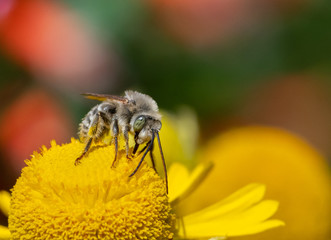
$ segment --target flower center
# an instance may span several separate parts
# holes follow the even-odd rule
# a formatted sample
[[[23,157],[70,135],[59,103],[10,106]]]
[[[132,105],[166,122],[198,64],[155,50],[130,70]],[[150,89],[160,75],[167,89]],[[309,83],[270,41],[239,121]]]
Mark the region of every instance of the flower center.
[[[13,239],[56,239],[60,238],[71,239],[173,239],[175,217],[171,210],[166,193],[165,185],[162,179],[145,162],[134,176],[128,177],[136,167],[141,156],[128,161],[123,151],[118,152],[118,159],[114,168],[110,167],[114,158],[114,146],[93,146],[88,155],[81,160],[81,165],[74,166],[75,159],[80,155],[85,146],[75,139],[71,143],[60,146],[52,142],[52,147],[48,150],[44,147],[41,154],[35,153],[27,164],[13,189],[9,222],[9,226]]]

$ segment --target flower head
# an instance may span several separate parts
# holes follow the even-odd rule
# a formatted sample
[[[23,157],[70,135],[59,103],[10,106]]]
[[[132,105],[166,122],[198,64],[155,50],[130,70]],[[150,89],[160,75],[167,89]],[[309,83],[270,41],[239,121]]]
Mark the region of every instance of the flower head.
[[[74,140],[69,144],[60,146],[53,143],[50,149],[43,148],[42,154],[34,153],[31,160],[27,162],[28,166],[24,169],[13,190],[11,205],[11,212],[9,216],[9,228],[14,239],[19,239],[33,237],[33,239],[50,238],[89,239],[96,238],[129,239],[172,239],[174,230],[174,215],[171,211],[163,181],[145,162],[136,174],[130,178],[130,174],[135,168],[137,164],[137,159],[127,160],[121,151],[116,168],[111,167],[114,156],[114,146],[95,146],[78,167],[73,163],[84,147],[79,141]]]

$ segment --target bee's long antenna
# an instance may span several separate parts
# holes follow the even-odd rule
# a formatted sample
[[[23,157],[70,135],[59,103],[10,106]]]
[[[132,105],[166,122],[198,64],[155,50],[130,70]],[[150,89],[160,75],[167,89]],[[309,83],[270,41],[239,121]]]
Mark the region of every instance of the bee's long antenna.
[[[160,137],[159,136],[159,132],[157,131],[155,131],[157,138],[160,152],[162,160],[164,171],[165,177],[166,187],[167,195],[168,193],[168,183],[167,170],[165,161],[161,145]]]
[[[147,148],[140,161],[138,165],[134,171],[128,176],[131,177],[137,172],[143,161],[148,152],[150,151],[154,141],[154,138],[155,136],[153,131],[152,136],[150,143]]]

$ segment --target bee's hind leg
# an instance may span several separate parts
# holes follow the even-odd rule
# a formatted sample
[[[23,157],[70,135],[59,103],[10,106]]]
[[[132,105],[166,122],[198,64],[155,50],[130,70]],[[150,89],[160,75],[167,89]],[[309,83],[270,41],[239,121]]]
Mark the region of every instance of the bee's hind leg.
[[[81,159],[87,154],[91,146],[93,139],[96,139],[97,137],[96,133],[97,134],[99,126],[99,121],[101,117],[100,112],[99,112],[96,118],[94,118],[93,122],[92,122],[87,134],[88,134],[89,137],[83,153],[82,153],[80,157],[78,157],[75,161],[75,165],[77,165],[79,164]]]
[[[75,165],[77,165],[81,162],[80,161],[86,154],[90,148],[93,138],[92,137],[90,138],[89,139],[85,147],[84,152],[81,154],[82,155],[75,160]]]
[[[112,165],[113,168],[115,165],[116,160],[117,162],[118,148],[118,138],[119,130],[118,123],[117,119],[114,119],[112,133],[113,131],[114,139],[115,151],[115,155]]]

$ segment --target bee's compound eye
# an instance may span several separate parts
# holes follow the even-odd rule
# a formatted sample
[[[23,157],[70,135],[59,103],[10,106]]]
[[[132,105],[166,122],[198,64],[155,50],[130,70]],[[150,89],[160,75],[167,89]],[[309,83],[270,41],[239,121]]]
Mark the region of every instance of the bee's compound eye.
[[[144,125],[146,120],[145,116],[139,116],[135,121],[133,127],[135,132],[137,132],[141,131]]]

